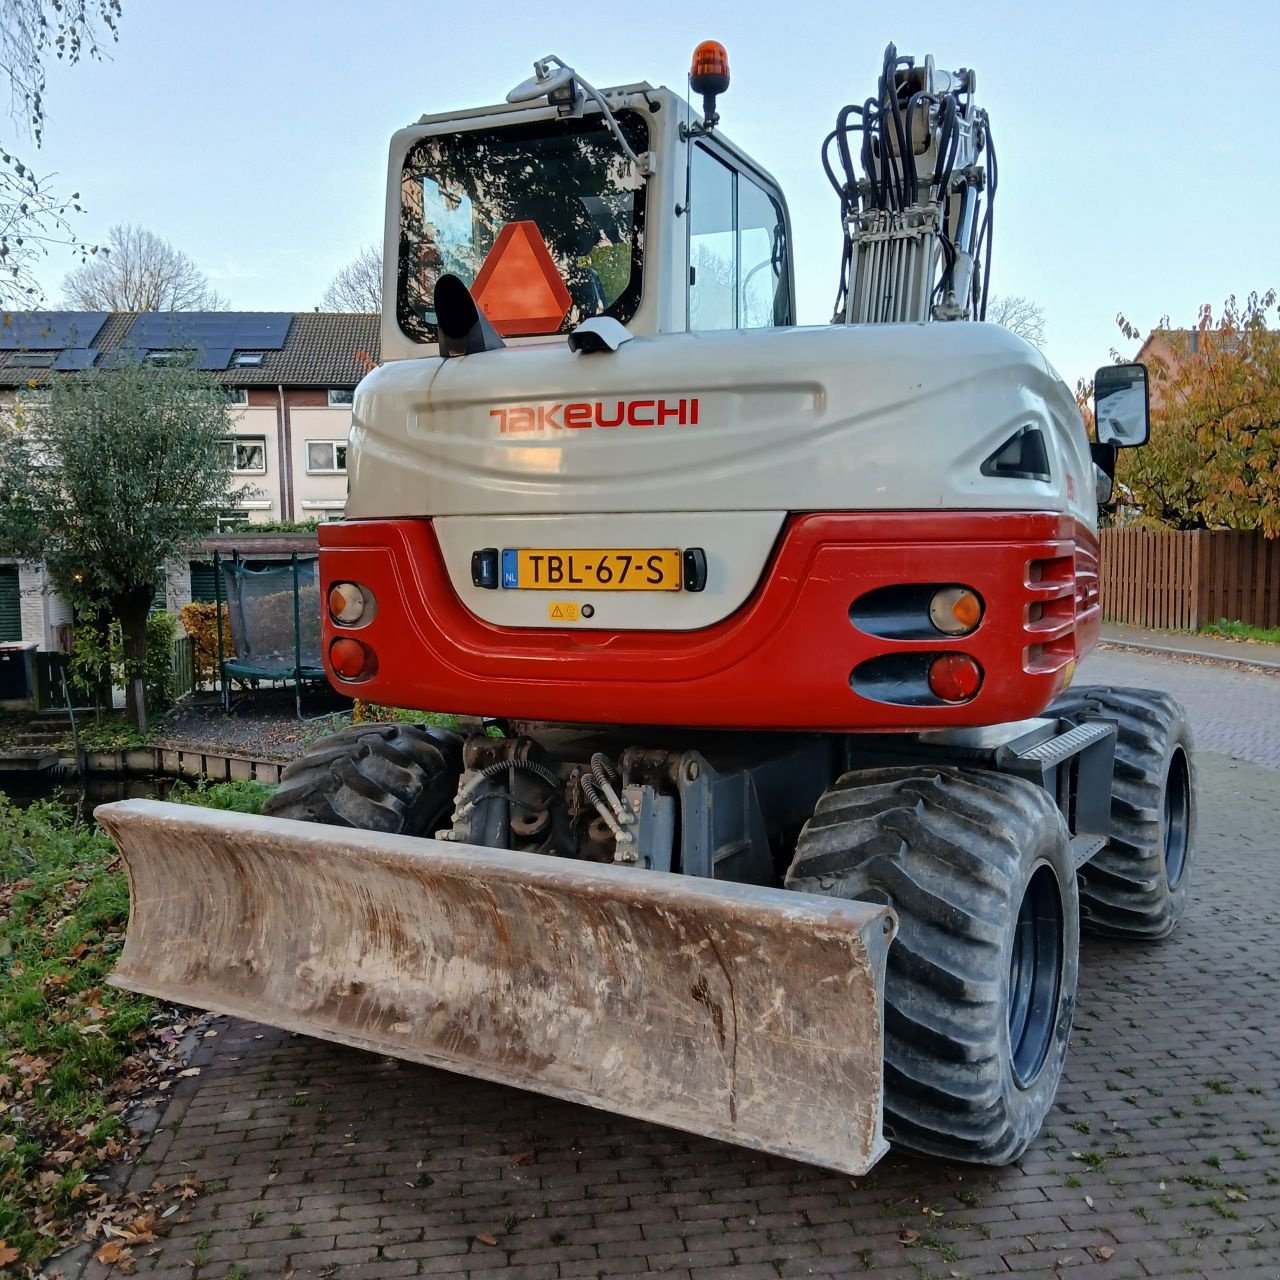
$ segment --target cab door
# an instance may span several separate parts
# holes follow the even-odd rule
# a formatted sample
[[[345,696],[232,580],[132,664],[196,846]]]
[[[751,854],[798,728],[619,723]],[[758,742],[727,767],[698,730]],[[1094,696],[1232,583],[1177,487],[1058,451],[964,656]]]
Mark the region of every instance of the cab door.
[[[694,331],[783,327],[795,324],[789,226],[785,204],[775,184],[710,138],[690,139],[689,184],[688,328]]]

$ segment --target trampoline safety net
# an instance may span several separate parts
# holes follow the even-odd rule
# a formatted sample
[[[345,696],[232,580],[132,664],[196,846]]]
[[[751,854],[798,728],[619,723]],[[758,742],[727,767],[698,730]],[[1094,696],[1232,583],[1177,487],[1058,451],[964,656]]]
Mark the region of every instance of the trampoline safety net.
[[[250,566],[238,557],[219,560],[220,584],[228,605],[229,625],[236,657],[224,660],[224,672],[240,677],[285,680],[325,677],[321,657],[321,614],[318,558],[311,555],[276,564]]]

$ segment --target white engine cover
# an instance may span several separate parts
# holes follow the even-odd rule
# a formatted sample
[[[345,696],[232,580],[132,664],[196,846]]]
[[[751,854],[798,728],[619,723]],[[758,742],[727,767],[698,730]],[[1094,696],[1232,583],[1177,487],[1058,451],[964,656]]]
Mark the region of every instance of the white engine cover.
[[[348,518],[435,517],[453,585],[476,614],[503,625],[548,626],[545,593],[488,591],[471,586],[470,552],[484,546],[702,547],[733,569],[700,601],[685,593],[610,593],[593,626],[703,627],[738,608],[758,579],[786,512],[971,509],[1061,511],[1096,528],[1095,490],[1086,434],[1074,398],[1039,352],[998,325],[934,323],[640,336],[613,352],[575,355],[561,339],[460,358],[392,361],[371,373],[356,390],[350,452]],[[1039,426],[1050,465],[1048,481],[983,475],[981,464],[1019,429]]]

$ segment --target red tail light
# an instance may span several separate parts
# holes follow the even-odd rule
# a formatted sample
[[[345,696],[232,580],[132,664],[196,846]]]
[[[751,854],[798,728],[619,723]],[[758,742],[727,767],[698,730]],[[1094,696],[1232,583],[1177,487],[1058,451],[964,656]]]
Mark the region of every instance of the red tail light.
[[[356,681],[369,678],[377,672],[377,660],[375,652],[361,641],[350,637],[339,637],[330,643],[329,654],[330,664],[335,674],[344,681]]]
[[[982,670],[973,658],[962,654],[945,654],[937,658],[930,664],[928,672],[928,683],[931,690],[936,696],[947,702],[956,703],[968,701],[978,692],[982,681]]]

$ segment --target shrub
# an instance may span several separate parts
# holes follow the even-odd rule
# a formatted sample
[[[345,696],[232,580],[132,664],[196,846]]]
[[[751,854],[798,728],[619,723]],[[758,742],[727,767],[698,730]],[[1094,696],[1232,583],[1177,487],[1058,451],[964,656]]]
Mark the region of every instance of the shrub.
[[[193,602],[184,606],[179,613],[182,625],[193,642],[193,661],[196,683],[201,685],[213,682],[219,678],[218,659],[217,620],[218,606],[210,602]],[[230,629],[228,608],[225,602],[221,606],[221,619],[224,657],[234,657],[235,652]]]

